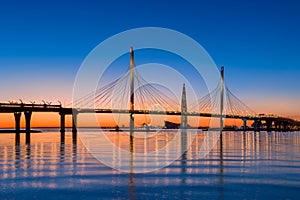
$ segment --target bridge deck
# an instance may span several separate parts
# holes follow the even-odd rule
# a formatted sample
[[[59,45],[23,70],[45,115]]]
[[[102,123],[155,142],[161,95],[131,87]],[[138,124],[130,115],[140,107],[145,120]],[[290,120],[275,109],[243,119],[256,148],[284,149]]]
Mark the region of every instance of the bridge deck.
[[[179,111],[163,111],[141,110],[133,110],[133,111],[126,109],[98,109],[70,108],[62,107],[62,105],[35,104],[15,103],[0,103],[0,113],[6,113],[23,112],[27,111],[36,112],[53,112],[62,113],[68,115],[75,113],[105,113],[128,114],[142,114],[165,115],[171,115],[178,116],[182,115],[200,117],[209,117],[220,118],[221,116],[220,114],[206,113],[189,112],[183,113]],[[222,115],[223,118],[253,120],[271,120],[275,121],[277,120],[284,121],[298,125],[300,125],[300,122],[293,119],[283,117],[271,116],[253,116],[231,115],[225,115]]]

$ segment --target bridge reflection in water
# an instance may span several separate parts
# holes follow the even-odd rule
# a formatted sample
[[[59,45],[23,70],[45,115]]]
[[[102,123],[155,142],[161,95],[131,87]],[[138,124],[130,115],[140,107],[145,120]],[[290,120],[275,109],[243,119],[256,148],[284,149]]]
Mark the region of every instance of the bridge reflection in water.
[[[223,132],[222,137],[205,158],[199,158],[199,151],[206,133],[201,132],[197,134],[191,146],[185,152],[186,144],[191,138],[189,132],[182,134],[177,143],[178,149],[183,155],[170,165],[156,171],[143,174],[123,173],[100,164],[85,148],[80,140],[73,140],[71,133],[67,132],[65,142],[60,142],[60,132],[49,132],[45,133],[32,134],[31,143],[15,145],[14,134],[0,134],[0,161],[2,168],[0,175],[1,197],[9,198],[21,194],[29,198],[34,194],[35,197],[43,197],[45,193],[49,193],[60,190],[62,197],[100,197],[129,198],[142,197],[195,198],[203,195],[213,198],[230,198],[232,192],[241,197],[257,198],[262,194],[279,198],[291,198],[298,194],[300,164],[300,158],[298,154],[300,150],[300,136],[299,132],[289,133],[271,133],[263,132],[259,133],[249,132],[245,133],[237,132]],[[116,145],[127,151],[146,152],[159,149],[165,145],[169,139],[173,138],[175,133],[171,131],[159,133],[147,139],[139,138],[134,138],[133,143],[129,143],[130,134],[122,132],[106,132],[109,139]],[[133,155],[126,159],[122,158],[123,154],[116,147],[111,154],[117,163],[120,160],[127,160],[133,164],[132,160],[138,158]],[[164,155],[164,159],[168,159],[171,153]],[[153,162],[160,158],[153,157]],[[274,188],[284,188],[281,190],[274,190]],[[288,189],[289,193],[283,192]],[[162,192],[161,187],[165,187]]]

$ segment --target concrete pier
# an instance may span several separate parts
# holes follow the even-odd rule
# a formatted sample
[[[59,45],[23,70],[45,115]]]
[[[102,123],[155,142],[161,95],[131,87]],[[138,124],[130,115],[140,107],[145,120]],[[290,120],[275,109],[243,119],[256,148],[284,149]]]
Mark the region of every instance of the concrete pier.
[[[247,119],[244,118],[243,121],[243,131],[245,132],[247,129]]]
[[[30,111],[25,111],[24,113],[25,117],[26,131],[25,130],[26,134],[26,144],[30,143],[30,139],[31,125],[31,120],[32,112]]]
[[[72,116],[72,138],[75,139],[77,138],[77,118],[78,112],[77,114],[74,110]]]
[[[62,112],[59,113],[60,117],[60,128],[61,138],[61,142],[64,142],[65,136],[65,113],[60,113]]]
[[[16,112],[14,113],[15,121],[15,130],[16,134],[15,136],[16,144],[20,144],[20,126],[21,112]]]

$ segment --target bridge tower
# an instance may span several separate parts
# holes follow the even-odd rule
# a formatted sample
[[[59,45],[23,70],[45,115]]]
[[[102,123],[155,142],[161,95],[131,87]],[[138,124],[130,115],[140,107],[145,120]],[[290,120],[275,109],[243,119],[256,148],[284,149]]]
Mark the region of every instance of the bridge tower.
[[[185,84],[183,84],[182,94],[181,105],[181,127],[182,129],[186,129],[187,127],[187,106],[186,91]]]
[[[134,60],[134,54],[133,47],[130,47],[130,130],[134,130],[134,65],[135,67]]]
[[[223,120],[224,104],[224,66],[222,66],[221,69],[221,73],[220,88],[220,130],[224,129],[223,128],[224,123]]]

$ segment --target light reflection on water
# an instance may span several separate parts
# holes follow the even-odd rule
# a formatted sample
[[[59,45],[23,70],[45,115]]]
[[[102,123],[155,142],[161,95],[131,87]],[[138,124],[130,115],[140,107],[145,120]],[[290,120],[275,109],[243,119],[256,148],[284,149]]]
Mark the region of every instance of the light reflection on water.
[[[72,140],[72,133],[67,133],[63,144],[60,139],[60,132],[50,132],[31,134],[31,145],[26,145],[24,136],[22,133],[20,146],[16,146],[14,134],[0,134],[0,198],[42,198],[46,199],[87,198],[100,199],[104,198],[127,199],[195,199],[204,198],[217,199],[248,198],[262,199],[267,198],[286,199],[299,199],[300,195],[300,133],[269,133],[263,132],[259,133],[223,132],[222,143],[218,142],[210,153],[203,159],[199,159],[199,152],[205,133],[199,133],[187,152],[183,151],[183,155],[176,161],[169,166],[151,173],[131,174],[119,172],[101,164],[87,151],[80,140]],[[165,142],[173,137],[174,132],[164,132],[147,139],[140,138],[135,141],[133,149],[139,152],[148,152],[164,146]],[[107,134],[111,141],[124,149],[130,150],[129,134],[109,132]],[[182,136],[178,144],[178,150],[184,149],[185,140],[189,140],[189,133],[186,138]],[[112,155],[117,163],[122,158],[117,147]],[[164,157],[168,159],[168,153]]]

